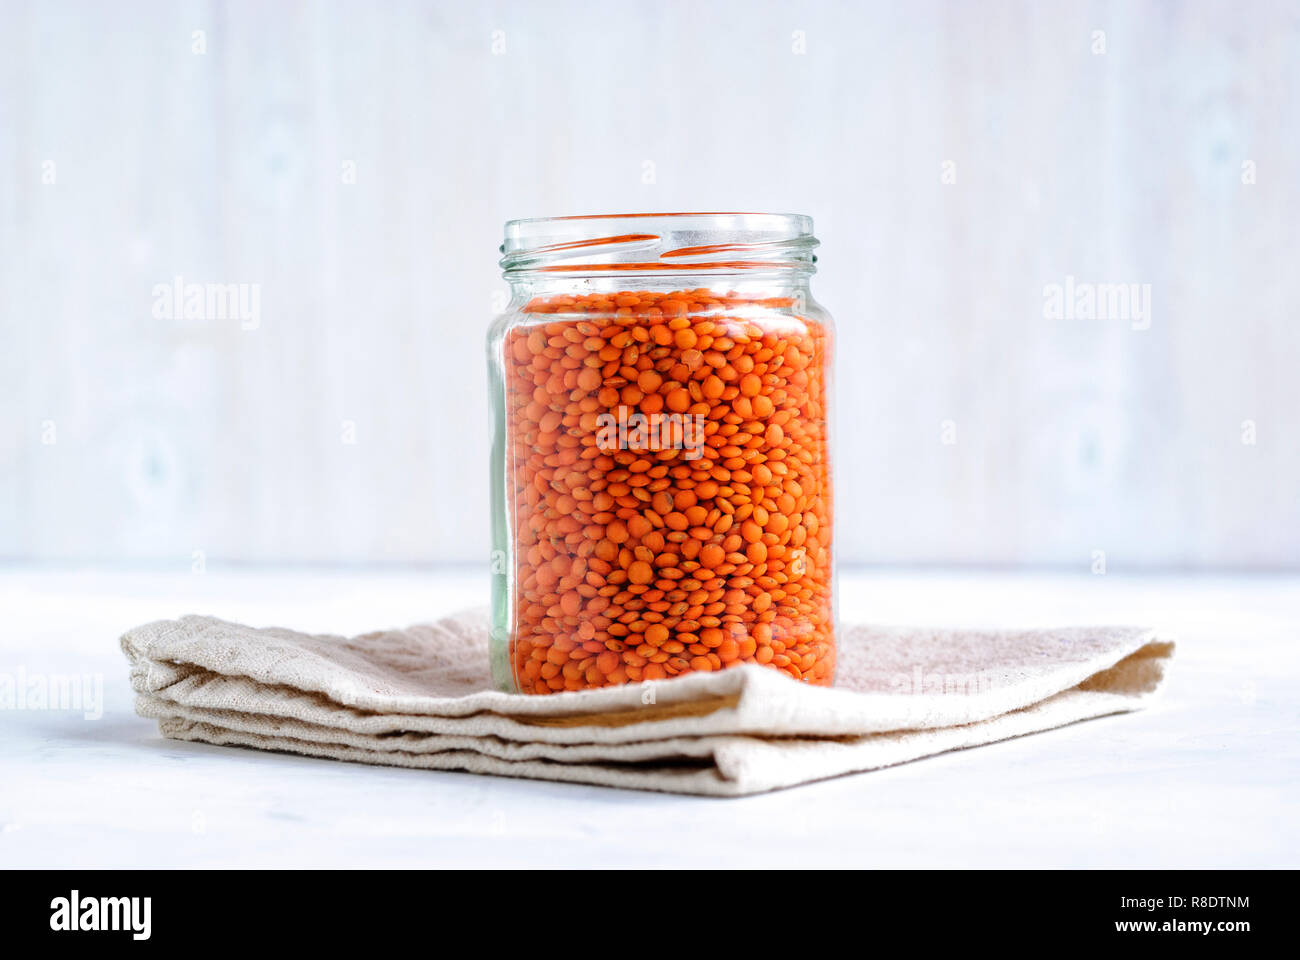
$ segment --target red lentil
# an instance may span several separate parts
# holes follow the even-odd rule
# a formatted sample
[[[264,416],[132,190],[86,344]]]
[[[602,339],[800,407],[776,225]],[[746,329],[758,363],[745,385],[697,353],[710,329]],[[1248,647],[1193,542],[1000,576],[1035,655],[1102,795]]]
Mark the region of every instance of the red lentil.
[[[534,298],[523,309],[527,321],[509,330],[504,343],[507,442],[515,559],[514,623],[508,652],[518,689],[535,694],[661,679],[693,671],[714,671],[749,662],[769,665],[807,683],[830,685],[835,661],[831,598],[831,496],[826,425],[826,387],[830,334],[814,319],[796,316],[790,298],[757,299],[699,289],[668,292],[632,291]],[[610,423],[627,424],[638,414],[660,435],[628,434],[629,443],[610,443]]]

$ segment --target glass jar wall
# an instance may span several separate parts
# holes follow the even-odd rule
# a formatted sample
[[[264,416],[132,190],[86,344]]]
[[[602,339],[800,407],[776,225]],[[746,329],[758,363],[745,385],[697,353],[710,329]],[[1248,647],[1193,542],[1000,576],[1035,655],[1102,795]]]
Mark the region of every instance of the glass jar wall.
[[[753,214],[664,214],[515,221],[507,225],[502,264],[512,289],[512,302],[490,331],[488,345],[493,413],[493,672],[501,688],[536,695],[652,680],[755,663],[783,671],[796,680],[829,686],[835,665],[833,526],[827,401],[832,357],[832,320],[808,293],[815,241],[807,217]]]

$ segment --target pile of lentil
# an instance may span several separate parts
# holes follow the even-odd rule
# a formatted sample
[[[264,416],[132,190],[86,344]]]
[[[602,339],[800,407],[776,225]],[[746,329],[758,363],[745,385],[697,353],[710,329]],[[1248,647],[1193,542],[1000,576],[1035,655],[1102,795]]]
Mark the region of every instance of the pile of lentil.
[[[814,320],[796,315],[790,298],[751,298],[700,289],[668,292],[633,291],[535,298],[522,309],[528,317],[509,331],[505,342],[507,465],[515,541],[514,622],[509,653],[519,691],[540,694],[650,680],[753,663],[768,665],[812,684],[830,685],[835,662],[831,592],[831,501],[826,410],[830,333]],[[674,413],[703,425],[702,444],[684,445],[681,431],[663,431],[674,443],[611,445],[600,424],[639,414],[650,420]]]

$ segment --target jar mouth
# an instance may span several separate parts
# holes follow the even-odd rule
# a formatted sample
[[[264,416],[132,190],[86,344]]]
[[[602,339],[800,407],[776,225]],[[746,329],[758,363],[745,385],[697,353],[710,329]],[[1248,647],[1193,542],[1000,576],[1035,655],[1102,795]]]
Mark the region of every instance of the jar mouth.
[[[658,274],[731,274],[750,271],[811,273],[815,271],[814,248],[818,245],[811,218],[803,215],[736,212],[599,214],[595,215],[512,220],[506,224],[500,264],[507,279],[532,274],[556,274],[603,276],[625,272],[643,276]]]

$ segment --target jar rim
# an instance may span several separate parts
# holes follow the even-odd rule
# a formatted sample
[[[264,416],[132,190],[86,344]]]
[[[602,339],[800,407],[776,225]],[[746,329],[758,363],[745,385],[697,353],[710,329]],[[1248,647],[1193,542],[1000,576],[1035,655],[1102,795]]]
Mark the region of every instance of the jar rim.
[[[590,215],[508,220],[500,264],[507,278],[533,274],[606,275],[625,272],[640,274],[728,274],[752,271],[813,273],[815,268],[813,220],[806,215],[745,212],[677,212]]]

